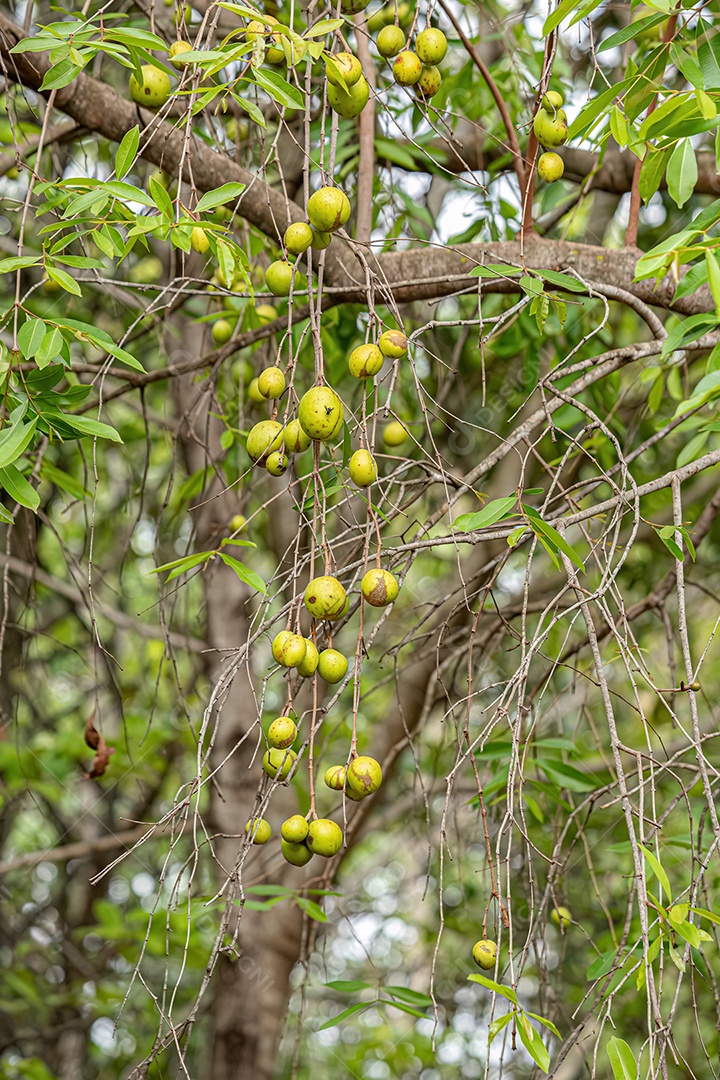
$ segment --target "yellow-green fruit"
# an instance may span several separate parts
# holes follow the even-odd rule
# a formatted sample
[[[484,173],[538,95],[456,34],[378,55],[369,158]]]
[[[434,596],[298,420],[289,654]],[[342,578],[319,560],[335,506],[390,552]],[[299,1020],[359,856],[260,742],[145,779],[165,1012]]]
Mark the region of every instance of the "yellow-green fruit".
[[[399,26],[389,25],[381,29],[377,36],[376,43],[379,54],[385,58],[391,58],[395,56],[404,48],[406,39],[403,31]]]
[[[382,769],[379,763],[374,758],[367,756],[359,756],[352,761],[347,770],[347,786],[353,793],[362,797],[372,794],[378,790],[382,782]]]
[[[281,661],[283,644],[293,636],[291,631],[285,630],[279,632],[274,638],[271,645],[271,651],[274,658],[279,664]]]
[[[415,86],[415,91],[420,92],[427,98],[431,98],[439,91],[442,81],[442,77],[438,68],[434,66],[423,66],[422,76]]]
[[[405,86],[412,86],[420,80],[422,73],[422,63],[419,57],[411,50],[404,50],[398,54],[393,63],[393,77],[398,84]]]
[[[384,361],[383,353],[377,345],[369,343],[357,347],[351,352],[348,358],[348,367],[351,374],[358,379],[362,379],[375,376],[381,369]]]
[[[141,284],[153,284],[162,280],[163,274],[163,265],[161,260],[156,256],[149,255],[142,258],[132,267],[129,276],[131,281]],[[53,282],[54,290],[59,287]]]
[[[231,518],[230,525],[231,532],[241,531],[246,526],[246,519],[244,515],[240,514],[236,514]]]
[[[277,309],[269,304],[260,304],[255,307],[255,312],[261,325],[266,325],[274,320],[278,315]]]
[[[144,65],[141,67],[142,83],[138,82],[134,74],[129,77],[129,88],[131,99],[138,104],[154,109],[162,107],[167,101],[171,93],[171,86],[168,74],[153,65]]]
[[[324,186],[313,193],[308,200],[307,207],[307,213],[311,226],[321,232],[332,232],[346,224],[349,218],[351,210],[350,202],[344,192],[333,186]]]
[[[324,782],[327,787],[336,791],[342,791],[345,786],[347,769],[344,765],[336,765],[328,768],[324,775]]]
[[[258,386],[258,378],[253,378],[248,385],[248,399],[255,404],[259,404],[265,402],[266,400],[260,392]]]
[[[317,671],[318,675],[326,682],[330,684],[335,684],[341,681],[345,676],[349,667],[347,658],[337,650],[333,649],[324,649],[319,655]]]
[[[289,465],[289,459],[282,449],[268,455],[265,465],[267,471],[271,476],[280,477],[286,472]]]
[[[383,607],[395,601],[399,590],[398,582],[392,574],[382,569],[374,569],[367,572],[362,579],[361,588],[363,596],[368,603],[375,607]]]
[[[205,231],[201,228],[196,226],[192,230],[190,238],[190,242],[193,249],[200,254],[204,254],[208,251],[210,244]]]
[[[271,839],[272,831],[270,824],[263,818],[249,820],[245,827],[245,833],[250,835],[252,839],[252,843],[261,845],[266,843]]]
[[[311,246],[313,238],[313,230],[307,223],[301,222],[295,222],[288,226],[285,232],[283,240],[284,246],[288,253],[294,255],[299,255],[303,253]]]
[[[164,170],[159,168],[153,170],[148,179],[148,183],[152,180],[154,180],[162,186],[166,190],[168,190],[173,181],[173,176]]]
[[[564,169],[564,163],[561,157],[556,153],[552,151],[546,151],[540,157],[537,164],[538,173],[543,180],[549,183],[555,182],[563,177]]]
[[[552,923],[558,928],[567,929],[572,923],[572,913],[567,907],[561,906],[560,907],[554,908],[550,916]]]
[[[345,15],[353,15],[365,10],[371,0],[341,0],[341,12]]]
[[[485,939],[481,939],[473,945],[472,953],[473,959],[478,966],[485,970],[489,970],[495,967],[497,952],[497,947],[496,943]]]
[[[291,864],[300,867],[306,865],[311,859],[313,854],[304,843],[293,843],[281,838],[281,848],[282,854],[286,861]]]
[[[430,27],[425,29],[418,34],[415,44],[415,50],[422,63],[428,65],[437,65],[443,60],[447,52],[448,44],[445,34],[439,29]]]
[[[248,434],[246,446],[249,457],[255,462],[259,461],[282,447],[282,427],[277,421],[267,420],[254,425]]]
[[[378,342],[378,346],[383,355],[389,358],[396,359],[400,358],[406,355],[408,346],[407,338],[403,332],[398,330],[388,330],[381,335]]]
[[[169,51],[169,56],[172,66],[176,68],[183,68],[187,63],[182,54],[192,51],[192,45],[186,41],[180,40],[172,44]]]
[[[398,421],[393,421],[386,425],[383,431],[383,441],[389,447],[396,447],[401,445],[408,439],[408,433],[403,424]]]
[[[319,656],[318,650],[312,640],[306,638],[306,651],[304,659],[297,667],[299,674],[306,678],[312,677],[317,669]]]
[[[561,107],[552,115],[542,108],[536,113],[533,123],[534,132],[540,144],[545,147],[555,148],[561,146],[567,141],[568,133],[568,126],[565,112]]]
[[[547,111],[554,114],[556,110],[562,108],[563,104],[563,95],[556,91],[548,91],[543,95],[542,102],[542,107]]]
[[[298,419],[303,430],[312,440],[327,441],[336,437],[342,428],[344,412],[343,404],[337,395],[329,386],[317,386],[306,392],[301,399],[298,408]]]
[[[298,814],[292,816],[284,821],[281,827],[281,838],[287,843],[298,845],[303,843],[307,836],[308,830],[308,822],[302,815]]]
[[[297,728],[295,723],[290,717],[282,716],[277,718],[270,724],[267,734],[267,739],[271,748],[278,749],[286,749],[292,746],[297,736]]]
[[[348,463],[348,468],[349,474],[353,482],[359,487],[367,487],[374,483],[377,479],[378,474],[377,465],[373,456],[367,449],[359,449],[353,453]]]
[[[356,118],[364,109],[369,99],[370,91],[369,85],[365,77],[361,76],[359,80],[346,91],[341,87],[329,84],[327,88],[328,104],[340,116],[346,119]]]
[[[318,819],[310,823],[306,842],[308,847],[312,852],[327,858],[334,856],[342,847],[343,839],[342,831],[339,825],[329,819]]]
[[[225,344],[232,338],[233,332],[233,325],[227,319],[219,319],[213,324],[212,331],[212,336],[215,343],[219,345]]]
[[[300,453],[306,450],[312,444],[312,439],[304,432],[298,419],[289,422],[284,431],[284,440],[286,448],[289,453]]]
[[[310,582],[305,590],[304,601],[307,610],[313,618],[320,619],[335,620],[341,616],[347,599],[345,589],[337,578],[328,575],[317,577]]]
[[[269,266],[265,272],[265,283],[270,292],[277,296],[287,296],[290,294],[293,272],[293,267],[287,260],[276,260]]]
[[[295,762],[297,756],[292,750],[286,749],[270,749],[264,754],[262,766],[264,771],[269,777],[274,778],[285,779],[291,771]]]
[[[358,58],[349,52],[342,52],[331,55],[331,63],[327,63],[327,77],[330,83],[335,86],[341,86],[338,76],[339,72],[348,88],[356,84],[362,75],[362,67]]]
[[[187,26],[191,22],[192,12],[190,5],[182,5],[176,10],[174,18],[176,26],[180,27],[184,22]]]
[[[300,635],[290,633],[289,636],[285,637],[277,650],[273,647],[272,651],[274,656],[283,667],[290,668],[296,667],[303,661],[306,651],[306,639]],[[275,645],[276,638],[272,645]]]
[[[258,377],[258,389],[264,398],[269,399],[277,399],[282,395],[285,389],[285,376],[281,369],[276,366],[271,366],[263,370]]]

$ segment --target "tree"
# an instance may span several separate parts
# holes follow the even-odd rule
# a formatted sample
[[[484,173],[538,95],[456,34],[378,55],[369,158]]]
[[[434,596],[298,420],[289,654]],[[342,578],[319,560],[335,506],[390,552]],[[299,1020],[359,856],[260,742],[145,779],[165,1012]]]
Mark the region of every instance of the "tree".
[[[714,137],[720,88],[717,6],[561,4],[541,12],[521,5],[402,4],[367,12],[350,0],[335,9],[197,1],[192,8],[138,4],[33,5],[0,15],[4,102],[2,176],[0,511],[2,522],[2,819],[4,904],[0,1062],[7,1077],[307,1076],[318,1067],[365,1076],[715,1077],[720,1003],[717,988],[717,678],[720,346],[719,181]],[[383,767],[379,791],[347,778],[358,753]],[[311,823],[309,841],[280,849],[281,823],[297,815]],[[284,715],[298,727],[264,766],[271,721]],[[329,648],[349,660],[331,673],[313,655]],[[309,582],[336,578],[327,597]]]

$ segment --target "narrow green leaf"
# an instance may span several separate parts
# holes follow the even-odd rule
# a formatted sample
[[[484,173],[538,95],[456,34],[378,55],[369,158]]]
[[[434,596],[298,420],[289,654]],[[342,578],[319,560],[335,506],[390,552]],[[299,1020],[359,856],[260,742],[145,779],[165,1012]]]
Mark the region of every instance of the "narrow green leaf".
[[[40,345],[35,355],[35,360],[38,367],[42,369],[48,366],[48,364],[60,354],[64,341],[60,330],[56,326],[47,332],[43,337]]]
[[[219,551],[220,557],[224,563],[233,569],[237,575],[239,579],[252,588],[262,593],[266,593],[266,586],[264,581],[258,574],[251,570],[238,560],[235,559],[223,551]]]
[[[38,493],[14,465],[10,464],[4,468],[0,468],[0,486],[18,503],[36,512],[40,502]]]
[[[139,127],[136,126],[125,133],[120,143],[116,154],[115,163],[115,169],[117,177],[120,181],[128,173],[136,157],[139,145],[139,140],[140,136]]]
[[[31,266],[36,265],[41,261],[40,257],[30,256],[15,256],[0,260],[0,273],[8,273]]]
[[[612,1037],[609,1041],[607,1048],[608,1057],[613,1070],[614,1080],[636,1080],[637,1074],[637,1067],[633,1053],[627,1043],[616,1037]]]
[[[371,988],[369,984],[356,980],[336,980],[323,984],[327,987],[341,993],[352,993],[357,992]]]
[[[399,998],[417,1006],[427,1008],[432,1006],[432,999],[429,995],[409,989],[409,988],[397,986],[382,986],[381,989],[391,996]]]
[[[0,468],[6,467],[14,462],[23,453],[33,440],[39,419],[35,417],[29,424],[17,423],[0,435]]]
[[[518,1013],[518,1033],[527,1051],[542,1071],[547,1073],[549,1071],[550,1057],[540,1035],[528,1020],[524,1013]]]
[[[667,167],[667,184],[669,194],[678,207],[682,208],[692,194],[698,178],[697,162],[694,149],[689,138],[680,140],[670,156]]]
[[[326,1030],[337,1025],[350,1016],[376,1007],[376,1002],[365,1003],[365,1001],[352,1005],[338,1014],[333,1018],[322,1025],[316,1030],[321,1031]]]
[[[482,975],[473,973],[467,976],[468,981],[476,982],[490,990],[501,995],[515,1005],[518,1005],[517,996],[515,991],[496,982]]]
[[[234,203],[245,188],[244,184],[235,182],[231,182],[223,185],[218,188],[208,192],[203,195],[194,209],[198,212],[203,212],[218,206],[228,203]]]
[[[708,280],[715,306],[716,315],[720,318],[720,265],[715,254],[709,250],[706,250],[705,256]]]
[[[49,277],[59,285],[66,291],[74,295],[81,296],[82,294],[80,286],[70,275],[56,267],[48,265],[46,269]]]
[[[25,321],[18,331],[18,345],[22,355],[28,359],[34,357],[41,345],[48,329],[45,323],[40,319],[29,318]]]
[[[426,1019],[426,1013],[420,1011],[402,1002],[389,999],[381,999],[378,1000],[378,1004],[390,1006],[403,1012],[421,1019]]]
[[[512,1011],[495,1019],[490,1025],[488,1031],[488,1044],[492,1043],[497,1034],[507,1026],[516,1014]]]
[[[485,505],[482,510],[469,514],[460,515],[454,523],[455,527],[467,532],[494,524],[507,516],[509,511],[513,509],[517,501],[517,495],[493,500]]]
[[[153,574],[161,573],[170,570],[176,570],[181,573],[209,560],[215,553],[213,550],[196,553],[174,560],[155,568],[149,572]]]
[[[328,921],[327,916],[318,903],[306,897],[300,896],[296,898],[297,905],[307,916],[315,921],[323,923]]]
[[[671,899],[672,893],[668,877],[663,867],[655,855],[648,849],[642,845],[639,845],[649,866],[666,894],[668,901]]]

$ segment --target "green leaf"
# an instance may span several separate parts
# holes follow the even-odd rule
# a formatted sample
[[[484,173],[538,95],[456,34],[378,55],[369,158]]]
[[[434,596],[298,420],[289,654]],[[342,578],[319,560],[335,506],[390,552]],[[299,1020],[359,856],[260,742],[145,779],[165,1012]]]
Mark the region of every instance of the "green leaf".
[[[473,973],[467,976],[468,981],[473,981],[500,995],[508,1000],[515,1005],[518,1005],[517,995],[515,991],[510,988],[505,987],[498,983],[482,975]]]
[[[91,493],[83,487],[81,483],[69,474],[55,466],[44,456],[40,468],[40,477],[55,485],[59,489],[79,500],[92,497]]]
[[[706,250],[705,255],[708,281],[715,306],[716,315],[720,318],[720,265],[715,254],[709,250]]]
[[[587,293],[587,288],[575,278],[568,274],[556,271],[543,269],[539,269],[533,272],[540,278],[558,286],[564,290],[577,293]]]
[[[586,978],[591,981],[601,978],[608,974],[612,969],[618,957],[618,953],[613,949],[596,957],[586,970]]]
[[[56,327],[49,330],[43,337],[40,345],[35,355],[36,364],[42,369],[48,366],[48,364],[60,354],[64,341],[60,330]]]
[[[56,418],[82,436],[106,439],[119,443],[123,443],[119,433],[111,426],[84,416],[74,415],[46,409],[43,413],[43,417]]]
[[[38,493],[13,464],[0,469],[0,486],[18,503],[36,512],[40,502]]]
[[[491,525],[503,519],[515,505],[518,497],[514,495],[508,497],[492,500],[481,510],[474,513],[459,516],[454,523],[454,527],[466,532]]]
[[[596,48],[596,52],[599,53],[623,44],[627,41],[635,38],[644,31],[661,23],[667,18],[667,14],[663,12],[650,15],[637,20],[603,40]]]
[[[518,1013],[518,1033],[527,1051],[542,1071],[547,1073],[549,1071],[550,1055],[542,1040],[541,1036],[531,1024],[524,1013]]]
[[[307,31],[304,36],[307,39],[314,39],[333,32],[341,27],[345,23],[345,19],[323,19],[315,23],[312,28]]]
[[[537,511],[525,504],[521,504],[521,508],[527,516],[529,525],[538,536],[542,535],[550,542],[551,546],[564,553],[583,573],[584,565],[579,555],[555,529],[541,518]]]
[[[686,203],[692,194],[698,178],[698,172],[696,156],[691,142],[688,137],[678,142],[670,157],[667,167],[667,179],[668,193],[680,209]]]
[[[201,564],[206,562],[214,556],[215,551],[205,551],[203,552],[195,553],[167,563],[153,569],[150,573],[155,574],[170,570],[171,572],[166,580],[170,581],[191,569]]]
[[[18,332],[18,345],[23,356],[29,359],[33,357],[39,349],[44,339],[48,329],[45,323],[40,319],[27,319],[22,325]]]
[[[157,179],[154,175],[151,175],[149,185],[149,192],[153,199],[155,205],[166,220],[173,221],[173,206],[171,198],[165,188]]]
[[[551,1031],[558,1039],[562,1038],[561,1034],[553,1022],[537,1014],[527,1011],[526,1010],[526,1015],[536,1020]]]
[[[370,984],[356,980],[336,980],[324,984],[326,987],[341,993],[352,993],[357,992],[371,988]]]
[[[433,1004],[432,999],[429,995],[409,989],[409,988],[397,986],[382,986],[381,989],[392,997],[396,997],[406,1001],[419,1007],[428,1008]]]
[[[264,581],[258,574],[251,570],[238,560],[235,559],[223,551],[219,551],[220,557],[224,563],[233,569],[237,575],[239,579],[252,588],[262,593],[266,593],[266,586]]]
[[[124,135],[120,143],[116,154],[115,163],[115,169],[117,177],[120,180],[128,173],[136,157],[139,145],[139,140],[140,136],[139,127],[135,126]]]
[[[225,184],[218,188],[204,194],[195,208],[196,212],[204,212],[217,206],[232,202],[234,203],[245,188],[245,184],[232,182]]]
[[[568,16],[573,13],[573,17],[569,25],[573,25],[594,10],[600,4],[602,0],[583,0],[579,4],[577,0],[563,0],[547,18],[543,26],[542,36],[546,37]]]
[[[669,148],[659,149],[649,144],[642,163],[638,187],[639,193],[646,205],[658,190],[665,172],[669,152]]]
[[[295,899],[298,907],[310,918],[318,922],[327,922],[327,916],[318,903],[306,897],[300,896]]]
[[[338,1014],[332,1019],[323,1024],[316,1030],[321,1031],[326,1030],[339,1024],[346,1018],[359,1012],[363,1012],[376,1007],[376,1002],[360,1002],[352,1005]]]
[[[16,460],[25,450],[33,440],[39,419],[35,417],[28,425],[21,422],[13,424],[11,428],[4,431],[0,434],[0,468],[6,467]]]
[[[720,914],[715,913],[707,909],[692,907],[691,909],[694,913],[699,914],[701,918],[705,918],[716,924],[720,925]]]
[[[81,289],[79,285],[70,275],[56,267],[46,266],[48,276],[67,292],[78,296],[82,295]]]
[[[41,261],[40,257],[32,256],[15,256],[0,260],[0,273],[8,273],[31,266],[36,265]]]
[[[490,1025],[488,1031],[488,1045],[492,1042],[499,1032],[505,1028],[511,1021],[516,1014],[515,1014],[514,1010],[495,1019]]]
[[[666,872],[657,858],[650,850],[639,844],[640,849],[643,853],[647,862],[667,896],[668,900],[670,900],[672,893]]]
[[[594,776],[585,774],[564,762],[542,758],[537,758],[535,764],[546,773],[549,778],[568,790],[583,793],[596,790],[600,785]]]
[[[427,1014],[401,1002],[393,1000],[380,998],[377,1003],[379,1005],[383,1005],[390,1006],[403,1012],[421,1019],[425,1019]]]
[[[280,105],[289,109],[305,109],[304,99],[299,91],[274,71],[266,71],[260,68],[254,68],[255,81],[263,89]]]
[[[62,88],[70,84],[82,72],[82,65],[78,65],[69,55],[62,60],[47,71],[39,88],[42,91]]]
[[[613,1071],[614,1080],[636,1080],[637,1074],[637,1065],[632,1051],[626,1042],[614,1036],[609,1040],[607,1048],[608,1057]]]

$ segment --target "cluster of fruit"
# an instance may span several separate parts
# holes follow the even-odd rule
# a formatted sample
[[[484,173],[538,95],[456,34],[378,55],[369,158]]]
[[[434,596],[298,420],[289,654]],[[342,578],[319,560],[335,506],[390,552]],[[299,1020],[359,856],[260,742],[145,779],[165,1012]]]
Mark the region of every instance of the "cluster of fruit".
[[[568,136],[568,125],[562,95],[556,91],[548,91],[544,95],[533,122],[533,130],[539,144],[547,150],[539,157],[537,165],[539,175],[547,182],[554,182],[560,179],[564,172],[564,162],[554,149],[566,144]]]

